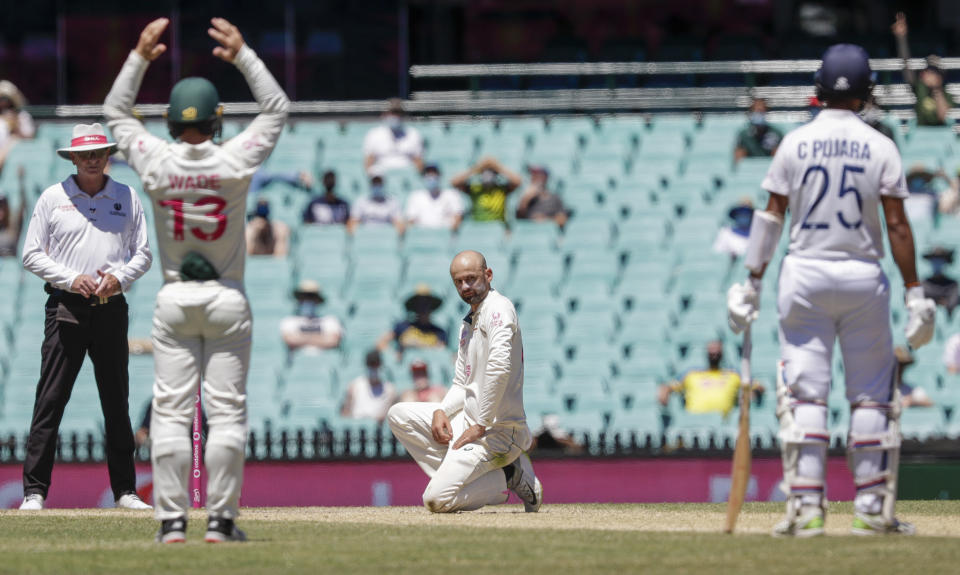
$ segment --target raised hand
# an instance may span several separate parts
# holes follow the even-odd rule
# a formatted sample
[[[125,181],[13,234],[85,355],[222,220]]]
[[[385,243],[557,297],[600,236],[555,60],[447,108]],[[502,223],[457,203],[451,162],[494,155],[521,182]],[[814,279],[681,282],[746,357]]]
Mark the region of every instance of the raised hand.
[[[208,34],[221,45],[213,48],[213,54],[224,61],[232,63],[237,54],[244,44],[244,40],[238,28],[225,19],[221,18],[211,18],[212,27],[208,29]]]
[[[891,27],[892,34],[897,37],[902,37],[906,36],[908,31],[907,24],[906,15],[902,12],[898,12],[895,17],[895,21]]]
[[[158,18],[147,25],[142,32],[138,41],[135,51],[146,60],[150,61],[154,60],[166,51],[166,45],[158,42],[159,38],[165,30],[169,23],[169,19],[165,18]]]

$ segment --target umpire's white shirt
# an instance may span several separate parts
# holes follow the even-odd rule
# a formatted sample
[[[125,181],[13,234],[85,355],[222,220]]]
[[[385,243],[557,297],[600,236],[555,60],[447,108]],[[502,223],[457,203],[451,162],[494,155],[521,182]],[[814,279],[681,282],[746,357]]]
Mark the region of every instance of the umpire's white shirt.
[[[149,269],[153,258],[148,243],[144,212],[138,197],[132,188],[108,178],[103,189],[92,197],[77,187],[74,177],[70,177],[46,189],[37,201],[27,230],[22,259],[25,268],[58,288],[69,291],[77,276],[83,274],[98,278],[97,271],[112,274],[119,282],[124,292]]]
[[[452,416],[462,409],[468,425],[479,424],[487,428],[520,428],[524,437],[520,444],[523,449],[529,448],[531,435],[527,426],[523,404],[523,358],[522,339],[515,308],[508,298],[491,289],[476,311],[466,317],[461,327],[455,374],[452,386],[443,400],[442,408],[448,416]]]

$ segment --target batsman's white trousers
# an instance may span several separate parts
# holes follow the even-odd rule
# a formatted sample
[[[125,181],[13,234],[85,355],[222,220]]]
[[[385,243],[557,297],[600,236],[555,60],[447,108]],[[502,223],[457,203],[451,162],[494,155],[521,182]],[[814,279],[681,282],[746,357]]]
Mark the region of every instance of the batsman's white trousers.
[[[846,397],[850,402],[870,401],[882,403],[891,399],[895,362],[890,324],[889,283],[879,264],[860,260],[824,260],[804,258],[789,255],[784,258],[779,278],[778,304],[780,323],[781,356],[785,362],[785,380],[798,400],[828,400],[834,345],[838,339],[844,363]]]
[[[188,486],[192,453],[191,428],[198,382],[203,381],[203,401],[209,428],[205,450],[205,463],[208,476],[206,506],[210,517],[232,519],[237,516],[242,481],[247,432],[246,385],[251,345],[252,318],[245,294],[239,289],[214,281],[170,283],[163,286],[157,296],[152,332],[155,366],[151,427],[155,517],[162,520],[184,516],[189,508]]]
[[[423,402],[405,402],[393,405],[388,412],[388,421],[393,433],[430,479],[423,496],[424,505],[431,511],[440,513],[475,510],[487,505],[505,503],[508,497],[505,475],[501,469],[515,460],[530,444],[529,434],[518,428],[493,428],[479,440],[455,450],[450,447],[468,426],[462,411],[450,419],[453,437],[449,445],[435,442],[431,431],[433,414],[442,404]]]

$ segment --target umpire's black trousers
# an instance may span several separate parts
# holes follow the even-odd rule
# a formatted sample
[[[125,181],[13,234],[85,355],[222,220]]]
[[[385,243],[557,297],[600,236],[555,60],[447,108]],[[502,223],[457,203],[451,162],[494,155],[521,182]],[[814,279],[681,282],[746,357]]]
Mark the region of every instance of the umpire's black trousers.
[[[122,295],[115,295],[103,304],[96,298],[84,298],[79,295],[50,290],[52,294],[45,307],[45,335],[42,347],[42,362],[23,472],[24,495],[40,493],[46,498],[50,483],[61,419],[86,354],[90,356],[94,369],[105,426],[107,463],[111,485],[115,500],[122,494],[135,491],[134,449],[135,443],[128,412],[128,306]]]

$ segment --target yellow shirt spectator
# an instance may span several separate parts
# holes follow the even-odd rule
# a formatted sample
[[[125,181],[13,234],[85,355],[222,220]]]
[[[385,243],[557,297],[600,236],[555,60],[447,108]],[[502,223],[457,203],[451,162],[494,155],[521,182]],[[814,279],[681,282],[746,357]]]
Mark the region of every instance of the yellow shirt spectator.
[[[741,382],[740,377],[735,371],[715,369],[689,371],[681,381],[671,385],[672,390],[682,393],[685,399],[686,410],[691,413],[721,412],[726,413],[731,410],[736,403],[738,390]]]

